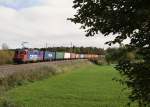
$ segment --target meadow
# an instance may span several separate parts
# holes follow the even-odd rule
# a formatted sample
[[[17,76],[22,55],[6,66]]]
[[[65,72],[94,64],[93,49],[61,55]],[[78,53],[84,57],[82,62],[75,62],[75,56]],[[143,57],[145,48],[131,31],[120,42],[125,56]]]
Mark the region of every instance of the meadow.
[[[128,90],[124,91],[122,90],[125,86],[119,85],[121,84],[113,80],[113,78],[120,78],[118,71],[117,71],[112,67],[114,66],[100,66],[89,63],[85,64],[81,64],[72,69],[68,66],[65,73],[32,83],[27,84],[22,86],[18,86],[6,92],[1,99],[2,103],[1,107],[126,107],[128,100],[127,95],[128,97],[129,92]],[[134,105],[133,105],[130,107],[138,107]]]

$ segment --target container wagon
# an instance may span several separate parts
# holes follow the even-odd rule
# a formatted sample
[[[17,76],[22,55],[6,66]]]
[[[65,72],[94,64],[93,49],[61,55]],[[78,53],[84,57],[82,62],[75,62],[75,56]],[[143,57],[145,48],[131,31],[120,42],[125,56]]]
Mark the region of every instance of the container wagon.
[[[54,59],[59,60],[63,60],[64,58],[64,52],[56,52],[56,58]]]
[[[89,54],[80,54],[65,52],[55,52],[49,51],[45,50],[47,51],[43,51],[32,49],[23,49],[21,50],[17,50],[16,49],[15,54],[13,59],[15,63],[23,63],[32,62],[47,61],[60,60],[64,60],[79,59],[92,59],[90,60],[97,58],[101,58],[102,56],[103,55]]]
[[[71,53],[66,53],[65,51],[64,55],[64,59],[67,60],[69,60],[71,55],[69,54]]]
[[[56,54],[56,52],[45,51],[44,54],[44,61],[51,61],[55,60]]]

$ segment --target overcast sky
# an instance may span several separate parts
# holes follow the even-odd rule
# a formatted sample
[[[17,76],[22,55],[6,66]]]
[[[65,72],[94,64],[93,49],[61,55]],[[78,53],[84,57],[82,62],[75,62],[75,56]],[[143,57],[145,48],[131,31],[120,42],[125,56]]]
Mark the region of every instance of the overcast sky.
[[[72,44],[71,43],[77,46],[92,46],[104,48],[108,47],[109,46],[103,44],[110,38],[105,38],[100,34],[94,37],[88,37],[88,38],[84,36],[85,34],[83,30],[79,29],[81,27],[80,26],[70,22],[70,21],[65,20],[70,17],[71,17],[75,14],[75,10],[73,8],[72,10],[73,0],[0,0],[0,45],[3,43],[7,43],[10,48],[20,48],[23,41],[28,42],[30,42],[26,45],[31,48],[36,47],[38,48],[45,47],[47,42],[48,47],[49,46],[69,46]]]

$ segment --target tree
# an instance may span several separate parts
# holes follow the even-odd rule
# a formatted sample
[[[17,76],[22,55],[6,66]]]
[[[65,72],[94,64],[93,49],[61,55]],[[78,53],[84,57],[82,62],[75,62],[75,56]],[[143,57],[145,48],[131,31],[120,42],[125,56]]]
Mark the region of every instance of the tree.
[[[120,62],[118,61],[123,58],[121,57],[124,57],[125,53],[124,55],[125,50],[122,48],[108,48],[106,51],[106,60],[108,64]]]
[[[7,44],[5,43],[3,43],[2,46],[2,50],[8,50],[9,48]]]
[[[136,56],[135,51],[128,51],[126,47],[124,46],[125,47],[115,48],[108,48],[106,51],[106,60],[108,64],[115,63],[119,63],[117,62],[124,60],[122,59],[127,59],[133,62],[136,61],[138,61],[139,60],[137,54]]]
[[[124,77],[124,81],[127,85],[132,91],[131,95],[128,97],[133,101],[138,101],[139,105],[139,107],[143,107],[150,106],[150,52],[150,2],[147,0],[74,0],[74,4],[73,8],[77,10],[77,12],[74,16],[73,18],[68,19],[75,23],[80,23],[82,29],[85,29],[86,35],[87,36],[94,36],[95,34],[99,34],[100,32],[106,36],[114,35],[116,36],[114,40],[112,41],[106,42],[110,45],[113,43],[117,43],[121,44],[123,40],[124,40],[128,37],[131,41],[128,45],[128,50],[136,50],[136,54],[137,54],[143,58],[141,61],[137,61],[133,62],[128,59],[124,59],[120,61],[117,67],[117,68],[123,76]]]

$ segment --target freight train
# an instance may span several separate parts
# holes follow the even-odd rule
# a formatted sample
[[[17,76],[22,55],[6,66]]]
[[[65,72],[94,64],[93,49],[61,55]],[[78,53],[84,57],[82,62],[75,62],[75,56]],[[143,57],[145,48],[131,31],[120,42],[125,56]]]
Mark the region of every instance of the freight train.
[[[61,60],[66,60],[81,59],[86,59],[93,60],[99,58],[99,55],[95,54],[81,54],[77,53],[63,52],[57,52],[57,51],[55,52],[46,50],[44,51],[32,49],[23,49],[19,50],[16,50],[15,53],[13,60],[14,62],[19,64],[21,63],[36,62],[50,61]]]

